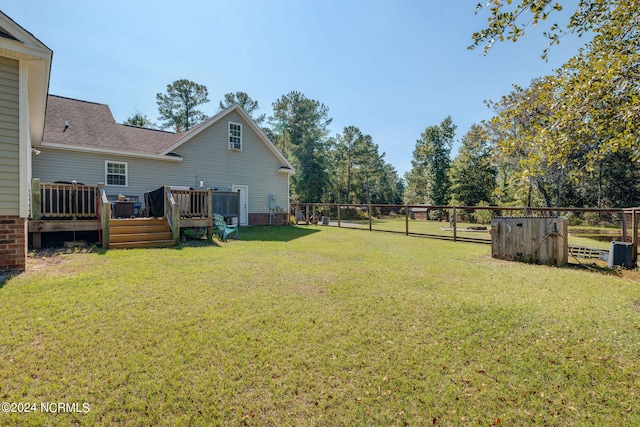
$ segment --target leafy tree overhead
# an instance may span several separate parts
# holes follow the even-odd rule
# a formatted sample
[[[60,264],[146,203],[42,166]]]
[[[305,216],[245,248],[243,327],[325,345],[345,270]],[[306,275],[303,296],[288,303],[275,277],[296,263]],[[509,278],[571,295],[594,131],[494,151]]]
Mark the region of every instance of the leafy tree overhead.
[[[535,27],[552,16],[563,10],[562,4],[570,3],[570,7],[576,7],[567,23],[562,25],[555,23],[543,34],[549,41],[549,46],[560,43],[562,37],[573,32],[579,36],[589,31],[593,32],[600,38],[626,38],[633,37],[633,33],[637,31],[640,2],[636,0],[580,0],[576,3],[563,0],[490,0],[476,5],[476,14],[488,9],[489,15],[487,27],[472,34],[473,44],[468,48],[472,49],[483,46],[485,52],[489,51],[497,41],[516,41],[524,35],[528,27]],[[543,51],[543,58],[547,55],[549,48]]]
[[[124,124],[127,124],[146,128],[155,129],[158,127],[156,123],[151,121],[146,115],[137,111],[134,115],[128,118],[124,122]]]
[[[583,33],[591,30],[594,34],[593,39],[561,68],[528,90],[535,93],[534,101],[526,100],[527,108],[544,112],[544,120],[535,120],[533,128],[528,130],[530,143],[535,144],[542,156],[534,154],[529,163],[529,173],[539,175],[547,162],[566,168],[569,162],[574,162],[586,172],[592,171],[599,160],[622,149],[631,149],[639,158],[640,134],[640,66],[640,0],[581,0],[566,29],[555,25],[547,35],[555,44],[565,32]],[[516,40],[523,35],[528,15],[534,22],[544,19],[562,6],[549,0],[513,2],[498,1],[488,4],[491,14],[489,26],[484,30],[473,35],[475,47],[484,44],[487,50],[495,40],[509,39]],[[514,110],[518,116],[517,105]]]
[[[184,132],[208,118],[204,113],[196,109],[196,106],[209,102],[208,95],[208,91],[206,87],[185,79],[175,81],[171,84],[167,85],[167,90],[166,94],[158,93],[156,97],[160,115],[159,119],[164,121],[162,128],[168,128],[172,127],[177,132]]]
[[[224,101],[219,101],[219,109],[221,110],[232,106],[236,104],[240,105],[259,126],[265,121],[266,115],[264,114],[255,117],[255,113],[259,108],[258,102],[252,99],[247,93],[243,92],[237,92],[235,93],[228,93],[224,95]]]
[[[413,153],[412,168],[406,175],[407,187],[405,194],[405,201],[409,204],[421,204],[444,205],[448,204],[450,199],[450,187],[449,170],[451,166],[450,154],[456,127],[449,115],[439,125],[427,127],[417,142]]]

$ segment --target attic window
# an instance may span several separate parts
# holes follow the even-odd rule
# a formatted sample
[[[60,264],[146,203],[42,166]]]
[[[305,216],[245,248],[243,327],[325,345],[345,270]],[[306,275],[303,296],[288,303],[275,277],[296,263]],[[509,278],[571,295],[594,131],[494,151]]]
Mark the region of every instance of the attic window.
[[[237,123],[229,122],[229,133],[228,148],[231,150],[237,150],[242,151],[242,125]]]
[[[115,162],[105,161],[105,179],[106,185],[113,186],[118,186],[127,187],[127,162]]]

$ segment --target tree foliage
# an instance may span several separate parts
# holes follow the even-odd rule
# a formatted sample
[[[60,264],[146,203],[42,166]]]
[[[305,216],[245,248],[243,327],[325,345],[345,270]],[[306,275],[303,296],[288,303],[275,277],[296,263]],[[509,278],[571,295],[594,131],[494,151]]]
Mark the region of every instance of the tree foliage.
[[[152,121],[144,114],[138,111],[134,115],[128,118],[124,122],[124,124],[127,124],[140,127],[155,129],[158,127],[156,123]]]
[[[328,167],[328,127],[332,120],[328,115],[328,107],[318,101],[307,98],[300,92],[294,91],[283,96],[273,103],[274,112],[269,122],[277,124],[274,130],[276,141],[282,143],[281,150],[293,164],[297,171],[292,178],[292,187],[296,197],[301,202],[317,202],[326,198],[329,184]]]
[[[451,166],[450,154],[456,127],[449,115],[439,125],[427,127],[417,142],[413,152],[412,167],[411,171],[406,174],[407,188],[405,194],[405,202],[411,204],[422,204],[445,205],[449,203],[451,183],[449,177],[449,170]]]
[[[259,106],[258,102],[254,100],[245,92],[238,92],[234,93],[228,93],[224,95],[224,101],[219,101],[219,109],[222,110],[230,107],[236,104],[240,105],[258,125],[260,125],[266,120],[266,115],[263,114],[256,116],[256,111],[259,110]]]
[[[177,132],[183,132],[203,121],[208,117],[205,114],[194,107],[209,102],[208,95],[208,91],[206,87],[185,79],[175,81],[171,84],[167,85],[167,90],[166,94],[158,93],[156,99],[160,115],[159,119],[164,121],[162,128],[173,128]]]
[[[384,161],[385,153],[380,153],[378,145],[374,143],[372,136],[363,134],[360,129],[354,126],[346,126],[341,135],[336,136],[331,152],[331,167],[330,172],[334,201],[344,203],[384,203],[399,204],[402,199],[402,183],[393,167]]]
[[[489,137],[484,127],[474,124],[462,139],[457,155],[454,159],[450,171],[450,177],[452,185],[451,190],[452,198],[454,203],[466,206],[474,206],[482,202],[491,202],[496,183],[496,170],[492,163],[492,149]]]
[[[594,31],[600,38],[621,37],[627,37],[637,31],[638,17],[640,10],[640,4],[638,0],[579,0],[575,10],[566,24],[553,23],[544,35],[549,41],[549,46],[542,52],[545,59],[550,47],[560,43],[562,36],[573,33],[580,36],[589,31]],[[468,48],[472,49],[482,46],[486,54],[492,48],[496,41],[516,41],[524,35],[528,27],[535,27],[539,24],[558,12],[564,10],[562,4],[567,1],[545,0],[490,0],[477,4],[476,13],[489,10],[488,26],[472,35],[473,44]]]
[[[538,189],[547,204],[561,203],[575,187],[570,182],[584,179],[601,168],[604,160],[617,158],[616,153],[623,152],[632,161],[638,160],[640,143],[640,35],[638,31],[640,20],[640,0],[581,0],[566,29],[554,24],[547,35],[554,44],[566,33],[592,31],[594,38],[564,65],[549,76],[536,80],[527,88],[514,87],[514,91],[491,105],[497,113],[491,122],[500,156],[517,158],[519,178],[530,183]],[[515,41],[524,34],[527,14],[533,23],[546,18],[561,6],[546,0],[516,2],[493,2],[487,6],[491,12],[489,27],[474,35],[474,46],[485,43],[485,49],[489,49],[495,40],[510,39]]]

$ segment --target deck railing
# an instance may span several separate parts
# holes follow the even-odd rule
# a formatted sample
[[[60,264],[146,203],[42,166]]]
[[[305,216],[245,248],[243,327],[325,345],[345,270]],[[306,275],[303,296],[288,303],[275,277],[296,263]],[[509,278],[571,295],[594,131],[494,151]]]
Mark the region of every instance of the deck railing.
[[[175,200],[180,206],[180,214],[182,217],[193,218],[205,218],[209,217],[209,209],[208,209],[211,190],[186,190],[170,189]]]
[[[114,196],[106,195],[104,185],[92,186],[73,183],[43,183],[35,177],[32,183],[32,220],[50,219],[97,218],[104,215],[101,209],[96,216],[96,207],[110,206]],[[210,189],[206,190],[191,190],[173,189],[166,187],[165,192],[169,188],[175,204],[180,206],[178,217],[187,218],[212,218],[214,212],[227,217],[237,217],[239,212],[239,196],[237,192],[215,192]],[[165,210],[165,215],[170,213]]]
[[[73,183],[69,184],[65,183],[41,183],[39,179],[34,179],[32,183],[32,217],[35,221],[44,218],[96,218],[96,204],[97,186],[92,186]]]
[[[184,218],[210,218],[214,213],[219,214],[225,217],[237,217],[239,210],[239,196],[237,192],[215,192],[211,190],[184,190],[172,188],[171,191],[176,203],[180,203],[180,216]]]

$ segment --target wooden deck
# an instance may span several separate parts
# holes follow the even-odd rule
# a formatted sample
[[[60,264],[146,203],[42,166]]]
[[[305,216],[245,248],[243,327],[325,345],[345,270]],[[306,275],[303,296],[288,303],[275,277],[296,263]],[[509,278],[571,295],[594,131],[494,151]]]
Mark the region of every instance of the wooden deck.
[[[28,223],[28,231],[33,233],[52,232],[81,231],[96,231],[100,229],[100,223],[96,219],[88,220],[56,219],[58,220],[30,220]],[[207,227],[213,227],[213,218],[184,218],[180,220],[180,228]]]
[[[173,190],[169,187],[164,187],[160,195],[163,200],[164,208],[155,207],[156,212],[151,212],[151,216],[147,217],[140,216],[142,209],[135,210],[135,202],[139,200],[139,196],[127,196],[130,200],[125,199],[124,203],[130,203],[134,209],[120,214],[112,207],[116,196],[106,194],[105,185],[100,183],[96,187],[74,183],[43,183],[35,177],[32,182],[32,217],[28,223],[28,230],[32,235],[33,248],[41,247],[42,233],[71,232],[99,232],[104,246],[109,248],[124,247],[148,247],[158,245],[169,245],[169,239],[176,245],[179,241],[182,228],[206,228],[210,236],[214,227],[213,210],[232,213],[236,216],[239,211],[239,194],[229,192],[215,192],[211,189],[203,190]],[[171,234],[170,239],[164,234],[162,244],[148,241],[154,231],[123,232],[118,232],[110,228],[118,228],[119,221],[140,221],[130,223],[138,225],[155,220],[167,226]],[[150,209],[144,209],[148,214]]]

